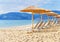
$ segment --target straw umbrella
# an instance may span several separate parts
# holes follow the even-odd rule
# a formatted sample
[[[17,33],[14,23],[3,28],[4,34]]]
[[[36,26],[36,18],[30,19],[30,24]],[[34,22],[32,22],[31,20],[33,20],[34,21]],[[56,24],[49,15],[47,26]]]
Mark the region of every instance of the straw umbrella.
[[[60,15],[58,15],[56,16],[53,17],[60,18]]]
[[[37,8],[33,6],[31,6],[26,8],[23,10],[19,10],[22,12],[32,12],[32,28],[34,28],[34,13],[43,14],[45,14],[47,12],[52,12],[50,10],[46,10],[41,8]],[[41,17],[41,22],[42,20],[42,15]]]
[[[60,15],[56,15],[58,16],[53,16],[58,19],[60,18]],[[57,20],[56,21],[57,23]],[[60,22],[60,21],[59,20],[59,22]]]
[[[47,25],[50,25],[50,21],[49,17],[52,16],[57,16],[57,14],[53,12],[46,12],[46,14],[48,17],[48,21],[45,25],[44,23],[45,28]],[[42,28],[43,28],[43,27],[42,26]]]
[[[56,16],[59,14],[52,12],[47,12],[46,15],[49,16]],[[49,20],[49,17],[48,16],[48,20]]]
[[[51,12],[47,12],[46,15],[49,16],[48,19],[48,21],[50,21],[49,17],[52,16],[54,16],[52,17],[59,15],[57,13]]]

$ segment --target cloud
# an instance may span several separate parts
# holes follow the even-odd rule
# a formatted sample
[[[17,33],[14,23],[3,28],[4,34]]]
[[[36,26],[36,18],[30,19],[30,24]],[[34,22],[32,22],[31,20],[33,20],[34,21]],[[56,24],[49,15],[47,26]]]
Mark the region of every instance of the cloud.
[[[8,12],[17,11],[18,11],[25,8],[29,6],[33,6],[31,5],[36,6],[42,8],[49,9],[53,10],[54,9],[58,9],[56,10],[60,9],[60,5],[59,7],[60,3],[59,4],[60,1],[58,0],[31,0],[33,1],[29,0],[0,0],[0,14]]]

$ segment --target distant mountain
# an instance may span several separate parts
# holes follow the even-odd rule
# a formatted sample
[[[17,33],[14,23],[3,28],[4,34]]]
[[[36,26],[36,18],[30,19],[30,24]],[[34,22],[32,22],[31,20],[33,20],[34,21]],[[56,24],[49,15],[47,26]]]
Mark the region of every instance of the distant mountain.
[[[8,12],[10,13],[2,14],[0,16],[0,20],[31,20],[32,18],[32,14],[26,13],[14,12]],[[34,17],[34,19],[39,19],[40,17],[40,15],[39,14],[35,14]],[[47,16],[45,15],[43,15],[43,19],[47,19]],[[60,11],[52,11],[59,14],[60,14]]]
[[[32,15],[27,13],[23,13],[17,12],[12,12],[8,13],[0,15],[0,20],[31,20],[32,19]],[[40,16],[37,14],[36,14],[34,15],[34,19],[36,19]]]
[[[60,11],[53,10],[52,12],[54,12],[60,14]]]

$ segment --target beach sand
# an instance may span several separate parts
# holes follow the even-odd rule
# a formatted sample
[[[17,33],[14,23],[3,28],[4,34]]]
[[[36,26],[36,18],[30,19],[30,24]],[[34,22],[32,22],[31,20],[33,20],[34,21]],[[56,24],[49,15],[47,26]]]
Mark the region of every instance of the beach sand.
[[[51,28],[51,29],[43,29],[43,30],[41,30],[40,32],[32,32],[32,33],[27,33],[28,31],[27,29],[29,29],[31,27],[30,25],[26,25],[26,26],[8,27],[8,28],[5,28],[5,29],[3,28],[3,29],[0,29],[0,42],[60,42],[60,29],[59,28],[60,28],[60,26],[56,26],[59,27],[59,28],[55,28],[55,29],[53,29]],[[25,28],[25,29],[21,29],[21,28]],[[29,32],[32,31],[30,30]],[[26,29],[26,30],[25,30]],[[48,30],[48,31],[47,31]],[[49,30],[50,30],[50,31]]]

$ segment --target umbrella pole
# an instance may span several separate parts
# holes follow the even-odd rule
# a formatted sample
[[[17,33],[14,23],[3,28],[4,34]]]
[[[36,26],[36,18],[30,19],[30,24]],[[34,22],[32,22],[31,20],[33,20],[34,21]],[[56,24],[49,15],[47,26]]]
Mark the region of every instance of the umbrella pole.
[[[50,16],[48,16],[48,22],[50,22]],[[49,23],[48,27],[50,25]]]
[[[54,23],[56,26],[56,21],[57,23],[56,17],[54,17],[55,23]]]
[[[55,25],[55,21],[56,21],[54,16],[53,20]]]
[[[34,13],[32,13],[32,31],[34,28]]]
[[[50,21],[49,17],[51,16],[48,16],[48,21]]]
[[[42,16],[41,14],[41,21],[43,21]]]

